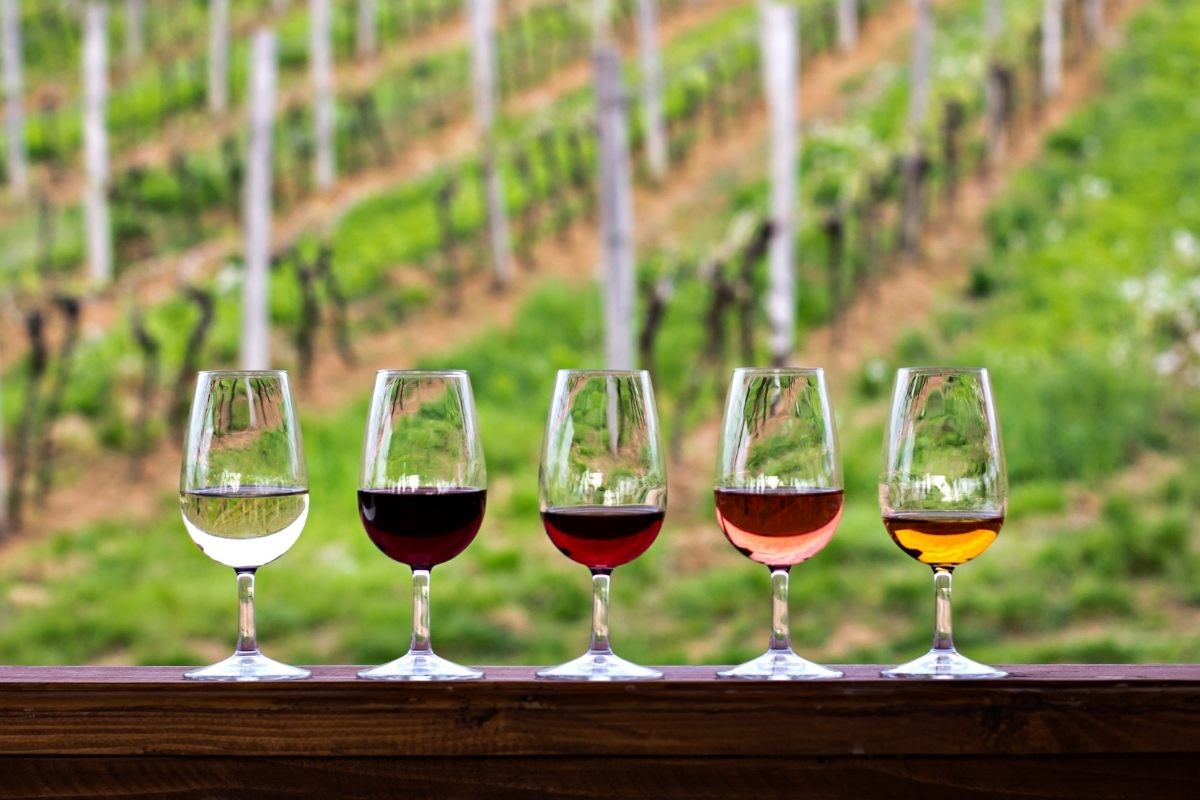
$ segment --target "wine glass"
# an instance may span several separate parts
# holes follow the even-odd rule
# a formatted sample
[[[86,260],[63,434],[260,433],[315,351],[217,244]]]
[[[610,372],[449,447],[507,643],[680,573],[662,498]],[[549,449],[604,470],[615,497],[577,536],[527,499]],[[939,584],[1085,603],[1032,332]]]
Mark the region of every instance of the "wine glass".
[[[309,499],[305,459],[287,375],[285,371],[200,371],[184,447],[180,487],[180,504],[184,525],[195,544],[210,558],[236,570],[239,604],[239,630],[235,653],[224,661],[185,673],[186,679],[260,681],[308,678],[309,671],[268,659],[258,650],[254,614],[255,570],[287,553],[298,538],[308,517]]]
[[[369,538],[385,555],[412,568],[413,618],[409,653],[389,663],[357,673],[363,679],[416,681],[480,679],[483,673],[436,656],[431,645],[429,614],[430,575],[432,568],[459,555],[473,541],[481,525],[486,507],[486,470],[470,380],[466,371],[382,370],[377,373],[363,445],[358,494],[359,517]]]
[[[664,522],[667,494],[666,467],[650,375],[644,370],[563,370],[558,373],[545,433],[539,481],[541,517],[550,541],[568,558],[587,567],[592,572],[593,606],[589,651],[575,660],[537,672],[539,678],[574,680],[639,680],[661,678],[661,671],[637,665],[615,655],[610,645],[608,624],[610,579],[614,569],[637,558],[651,546]]]
[[[983,368],[910,368],[897,371],[889,423],[885,436],[879,493],[883,522],[892,539],[907,555],[933,568],[935,593],[935,627],[932,649],[925,656],[881,673],[885,677],[950,679],[1003,677],[1007,673],[961,656],[953,645],[951,619],[951,579],[954,568],[979,556],[995,541],[1005,518],[1007,491],[1006,468],[988,374]]]
[[[811,662],[797,655],[789,645],[788,586],[790,568],[811,558],[829,543],[840,521],[843,508],[843,478],[837,439],[823,372],[821,368],[741,368],[734,371],[727,398],[717,462],[714,497],[718,522],[727,539],[741,554],[769,568],[772,588],[772,621],[768,649],[762,656],[717,674],[721,677],[778,680],[841,678],[842,673]]]

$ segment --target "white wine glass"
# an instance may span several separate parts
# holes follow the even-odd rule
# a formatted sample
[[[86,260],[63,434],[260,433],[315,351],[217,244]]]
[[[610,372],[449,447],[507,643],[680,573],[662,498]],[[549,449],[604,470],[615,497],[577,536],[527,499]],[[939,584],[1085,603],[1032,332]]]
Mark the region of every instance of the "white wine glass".
[[[237,646],[232,656],[218,663],[185,673],[186,678],[197,680],[269,681],[307,678],[310,671],[271,660],[258,650],[254,611],[255,571],[286,553],[298,539],[306,521],[309,505],[308,483],[301,436],[286,371],[200,371],[185,441],[180,484],[180,502],[184,525],[192,540],[208,557],[235,570],[239,602]]]
[[[822,368],[742,368],[734,371],[729,388],[718,451],[714,496],[718,522],[729,543],[744,556],[769,568],[772,588],[771,632],[766,653],[746,663],[718,673],[719,677],[772,680],[804,680],[842,677],[842,673],[809,661],[796,654],[790,644],[788,609],[788,582],[791,567],[811,559],[829,543],[841,519],[844,499],[843,476],[837,437]]]
[[[951,579],[955,568],[979,556],[996,540],[1006,514],[1007,482],[1004,456],[988,373],[984,368],[931,368],[904,368],[897,371],[888,427],[885,433],[879,495],[883,523],[894,542],[910,557],[933,568],[935,595],[935,628],[931,650],[922,657],[883,672],[884,677],[929,679],[1000,678],[1008,673],[962,656],[954,647],[951,618]]]

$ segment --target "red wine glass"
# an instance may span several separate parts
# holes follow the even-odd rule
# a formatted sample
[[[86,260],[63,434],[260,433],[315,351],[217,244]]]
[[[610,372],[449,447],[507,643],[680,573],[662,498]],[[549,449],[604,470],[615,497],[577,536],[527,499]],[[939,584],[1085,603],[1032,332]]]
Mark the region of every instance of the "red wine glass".
[[[883,677],[931,679],[1000,678],[1008,673],[962,656],[954,647],[951,620],[951,579],[954,568],[981,555],[996,539],[1006,514],[1007,482],[1003,450],[987,369],[978,368],[933,368],[905,368],[897,371],[888,428],[885,433],[879,495],[884,526],[895,543],[910,557],[933,568],[935,593],[935,628],[931,650],[919,658],[883,672]]]
[[[413,616],[409,653],[395,661],[357,673],[361,679],[413,681],[482,679],[483,673],[436,656],[431,645],[429,610],[430,575],[432,568],[459,555],[474,539],[482,523],[486,502],[486,471],[470,380],[465,371],[381,370],[377,375],[365,433],[358,493],[359,517],[370,540],[387,556],[412,568]]]
[[[184,526],[195,544],[212,559],[236,570],[239,604],[239,631],[235,653],[221,662],[185,673],[186,678],[198,680],[272,681],[306,678],[310,672],[263,656],[257,645],[254,606],[256,569],[282,556],[297,540],[305,524],[309,506],[305,458],[286,371],[207,371],[199,373],[184,446],[180,486],[180,503]]]
[[[717,674],[721,677],[751,679],[790,680],[837,678],[843,673],[813,663],[795,654],[790,644],[788,609],[789,568],[813,557],[829,543],[840,521],[843,507],[843,478],[837,439],[823,372],[820,368],[788,369],[740,369],[734,371],[728,394],[719,446],[714,496],[718,522],[727,539],[742,555],[769,568],[772,588],[772,621],[768,649],[761,657]]]
[[[595,371],[563,370],[558,373],[545,433],[539,483],[541,515],[548,537],[563,555],[588,568],[592,573],[593,601],[591,636],[588,651],[576,660],[537,672],[539,678],[570,680],[642,680],[662,677],[662,672],[632,663],[613,654],[609,633],[609,595],[612,570],[637,558],[653,544],[664,521],[667,490],[665,461],[651,381],[646,371]]]

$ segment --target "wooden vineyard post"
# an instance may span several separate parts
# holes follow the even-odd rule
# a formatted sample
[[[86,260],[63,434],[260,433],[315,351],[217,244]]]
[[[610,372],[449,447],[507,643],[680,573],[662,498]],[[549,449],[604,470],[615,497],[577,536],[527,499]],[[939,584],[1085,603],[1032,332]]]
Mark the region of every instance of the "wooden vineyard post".
[[[931,87],[931,67],[933,39],[933,19],[932,0],[913,0],[916,12],[910,83],[911,89],[907,117],[908,125],[911,131],[918,129],[924,121],[927,112]]]
[[[647,165],[651,176],[656,183],[662,181],[668,166],[668,157],[663,106],[663,73],[658,38],[658,29],[656,0],[638,0],[637,21],[639,52],[642,76],[641,83],[641,97],[646,146]]]
[[[784,364],[794,348],[796,293],[794,262],[795,211],[798,152],[797,127],[798,110],[797,101],[799,45],[796,8],[781,3],[767,2],[760,7],[765,94],[770,115],[770,168],[771,190],[770,213],[772,236],[770,245],[766,313],[770,327],[769,348],[773,364]]]
[[[986,0],[984,38],[988,65],[985,87],[985,114],[986,164],[988,170],[995,170],[1002,159],[1005,148],[1006,112],[1007,99],[1004,95],[1003,76],[1003,65],[999,62],[998,47],[1004,29],[1003,0]]]
[[[995,47],[1004,30],[1004,0],[986,0],[984,25],[985,29],[985,39],[989,47]]]
[[[5,98],[5,119],[9,186],[14,196],[23,197],[28,190],[28,175],[24,115],[24,90],[22,70],[22,36],[18,0],[0,0],[0,52],[3,58],[3,79]]]
[[[498,290],[506,287],[510,279],[512,258],[511,243],[504,188],[497,162],[495,137],[494,133],[497,101],[496,4],[496,0],[468,0],[475,113],[482,143],[482,162],[493,265],[493,287]]]
[[[144,23],[145,7],[145,0],[125,0],[124,39],[124,56],[127,66],[133,66],[141,59],[144,51],[145,27]]]
[[[210,112],[223,115],[228,109],[229,102],[228,81],[229,38],[230,34],[229,11],[229,0],[209,0],[209,49],[207,99]]]
[[[837,35],[839,50],[843,53],[848,53],[854,50],[857,45],[859,33],[858,29],[859,17],[858,0],[837,0]]]
[[[364,60],[374,57],[377,51],[378,10],[376,0],[357,0],[356,27],[355,49],[357,58]]]
[[[246,197],[243,203],[245,255],[245,269],[242,290],[243,307],[241,364],[243,369],[266,369],[269,365],[268,285],[269,276],[272,200],[272,134],[277,84],[276,37],[270,29],[259,29],[252,41],[249,101],[249,145],[247,163]]]
[[[1105,11],[1104,0],[1085,0],[1084,13],[1084,23],[1088,41],[1092,43],[1098,43],[1102,41],[1105,33]]]
[[[315,146],[314,181],[317,188],[323,190],[331,188],[336,180],[335,152],[334,87],[333,81],[331,11],[330,0],[310,0],[310,60],[313,97],[314,142]]]
[[[612,36],[612,0],[592,0],[593,22],[593,32],[594,46],[599,47],[608,42]]]
[[[631,369],[634,365],[635,262],[634,257],[634,223],[627,132],[627,100],[622,84],[619,52],[612,40],[606,39],[597,45],[593,58],[598,122],[598,151],[603,277],[605,312],[605,364],[608,369]]]
[[[90,0],[85,9],[85,30],[83,48],[84,117],[84,152],[87,181],[84,192],[84,203],[89,279],[98,284],[105,284],[112,280],[112,247],[108,200],[108,147],[106,123],[108,61],[107,57],[106,6],[97,0]]]
[[[1057,96],[1061,90],[1063,73],[1063,0],[1043,0],[1042,43],[1041,51],[1042,61],[1041,83],[1042,95],[1049,100]]]
[[[922,180],[922,162],[921,133],[927,112],[931,87],[933,24],[932,0],[914,0],[916,8],[916,24],[914,35],[910,84],[911,88],[907,120],[909,150],[904,158],[901,233],[901,248],[907,255],[914,255],[918,251],[922,216],[921,184]]]

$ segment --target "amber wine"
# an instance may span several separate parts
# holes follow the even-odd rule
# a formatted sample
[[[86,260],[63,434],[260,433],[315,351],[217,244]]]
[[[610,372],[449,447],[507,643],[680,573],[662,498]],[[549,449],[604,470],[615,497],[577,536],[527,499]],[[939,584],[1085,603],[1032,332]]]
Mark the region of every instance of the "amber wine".
[[[182,493],[180,499],[183,518],[189,535],[205,554],[222,564],[236,568],[255,568],[278,558],[294,544],[303,528],[308,511],[309,497],[306,489],[254,486],[243,486],[236,489],[224,488],[205,489]]]
[[[937,567],[954,567],[976,558],[994,542],[1004,521],[1004,514],[991,514],[956,511],[915,511],[911,512],[894,512],[884,515],[883,522],[892,538],[901,549],[918,561]]]

